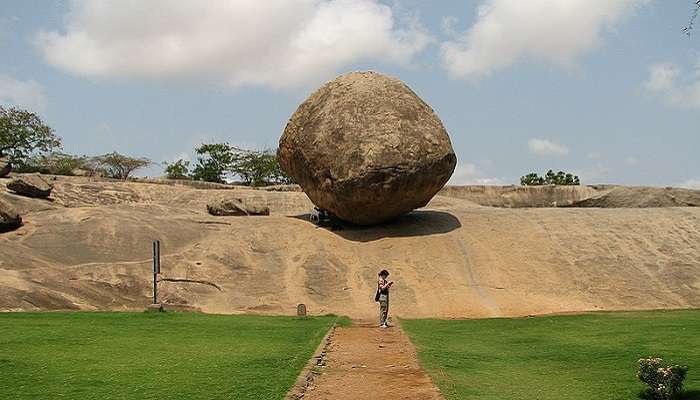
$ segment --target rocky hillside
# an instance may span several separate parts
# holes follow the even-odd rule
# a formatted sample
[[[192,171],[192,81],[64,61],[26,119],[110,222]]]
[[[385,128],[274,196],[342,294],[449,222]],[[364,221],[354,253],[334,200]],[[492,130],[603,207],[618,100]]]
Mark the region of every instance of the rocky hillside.
[[[111,310],[140,310],[149,302],[151,293],[151,240],[162,241],[164,283],[160,284],[165,303],[200,309],[207,312],[293,314],[297,303],[306,303],[311,313],[334,313],[360,317],[374,316],[376,307],[373,299],[376,271],[386,268],[397,283],[391,294],[394,313],[406,317],[484,317],[595,310],[700,307],[700,209],[691,207],[649,208],[498,208],[479,206],[473,197],[467,200],[444,192],[425,207],[394,222],[370,228],[344,226],[342,230],[319,228],[307,221],[311,204],[303,193],[242,189],[199,189],[187,186],[144,183],[94,182],[83,178],[58,178],[50,201],[24,198],[5,192],[6,179],[0,179],[0,197],[19,209],[26,224],[18,230],[0,234],[0,310],[106,309]],[[212,217],[205,212],[208,201],[234,196],[268,203],[272,215],[264,217]]]

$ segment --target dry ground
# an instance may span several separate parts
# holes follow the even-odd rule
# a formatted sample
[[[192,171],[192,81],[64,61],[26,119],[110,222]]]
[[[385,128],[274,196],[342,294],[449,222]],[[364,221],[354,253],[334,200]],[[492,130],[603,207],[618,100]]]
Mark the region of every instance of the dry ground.
[[[302,399],[309,400],[349,400],[353,399],[398,400],[440,400],[444,398],[431,380],[418,363],[415,350],[405,334],[397,325],[386,329],[379,328],[374,324],[366,322],[347,327],[337,327],[328,350],[326,367],[320,368],[320,374],[306,392]]]
[[[312,205],[303,193],[236,189],[196,189],[188,186],[139,183],[93,182],[84,178],[58,178],[52,201],[27,199],[4,192],[5,179],[0,179],[0,194],[21,210],[26,224],[16,231],[0,235],[0,310],[140,310],[148,303],[151,292],[151,241],[158,238],[162,243],[164,277],[206,281],[216,285],[180,282],[161,282],[161,290],[165,303],[185,305],[214,313],[246,313],[293,314],[297,303],[306,303],[311,314],[334,313],[359,318],[374,317],[376,305],[372,300],[377,270],[387,268],[396,284],[392,293],[393,314],[406,317],[469,317],[510,316],[577,311],[700,307],[700,208],[495,208],[479,206],[459,191],[435,198],[427,207],[385,225],[367,228],[347,227],[337,232],[316,227],[305,218]],[[210,217],[206,212],[206,202],[224,196],[255,197],[271,204],[271,217]],[[579,201],[586,196],[575,193],[566,201]]]

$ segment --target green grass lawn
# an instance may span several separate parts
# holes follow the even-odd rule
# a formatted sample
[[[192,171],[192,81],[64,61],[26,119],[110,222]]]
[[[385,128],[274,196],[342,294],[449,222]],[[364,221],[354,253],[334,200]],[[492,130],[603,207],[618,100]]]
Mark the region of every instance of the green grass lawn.
[[[684,399],[700,399],[700,310],[682,311],[624,312],[512,319],[454,320],[403,320],[401,324],[417,348],[421,363],[448,399],[488,399],[568,400],[637,399],[645,386],[636,379],[637,359],[650,355],[663,357],[665,363],[677,363],[690,366]]]
[[[85,313],[0,313],[0,399],[174,399],[282,399],[336,318],[332,317],[309,318],[211,315],[191,313]]]

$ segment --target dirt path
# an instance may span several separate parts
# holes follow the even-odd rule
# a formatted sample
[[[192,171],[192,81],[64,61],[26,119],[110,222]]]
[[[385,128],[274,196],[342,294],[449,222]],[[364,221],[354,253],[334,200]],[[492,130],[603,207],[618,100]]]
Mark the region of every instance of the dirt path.
[[[352,327],[338,327],[333,335],[326,359],[326,366],[321,369],[321,373],[307,390],[303,400],[383,399],[394,399],[429,400],[444,399],[439,391],[419,365],[414,348],[400,327],[394,326],[387,329],[381,329],[369,323],[356,322]]]

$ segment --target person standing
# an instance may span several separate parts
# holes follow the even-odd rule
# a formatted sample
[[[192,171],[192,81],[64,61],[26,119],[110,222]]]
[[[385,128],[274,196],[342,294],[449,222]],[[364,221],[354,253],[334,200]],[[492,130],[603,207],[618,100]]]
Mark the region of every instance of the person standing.
[[[379,274],[377,294],[378,294],[377,299],[379,303],[379,320],[381,328],[387,328],[388,326],[389,295],[389,290],[394,283],[393,281],[388,281],[389,272],[386,270],[382,270]]]

